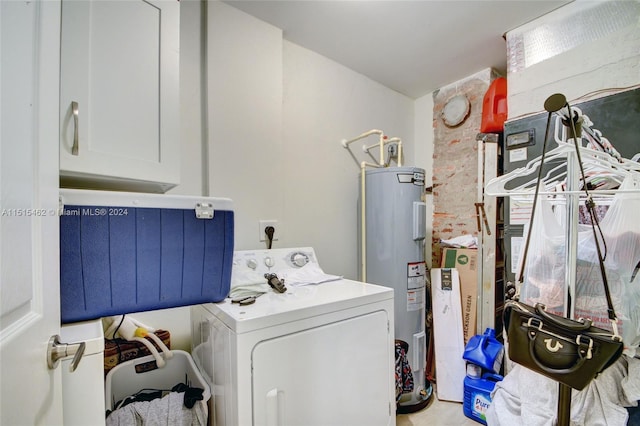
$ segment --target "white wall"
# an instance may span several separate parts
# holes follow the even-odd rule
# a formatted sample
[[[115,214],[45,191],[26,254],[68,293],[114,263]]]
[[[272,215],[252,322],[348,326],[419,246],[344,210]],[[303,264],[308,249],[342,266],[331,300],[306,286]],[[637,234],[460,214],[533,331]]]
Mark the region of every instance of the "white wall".
[[[413,100],[389,89],[333,61],[285,40],[284,44],[283,157],[278,165],[284,169],[283,181],[280,187],[284,194],[285,240],[279,246],[314,246],[321,265],[328,272],[355,279],[357,275],[357,206],[360,167],[343,147],[340,141],[352,138],[371,129],[381,129],[390,137],[396,136],[402,138],[407,165],[414,165]],[[377,136],[362,140],[369,144],[377,142]],[[359,142],[354,144],[354,150],[361,151]]]
[[[283,195],[282,187],[284,168],[282,130],[282,31],[226,4],[211,0],[207,5],[208,12],[207,62],[208,122],[209,172],[209,195],[231,198],[234,203],[235,215],[235,250],[267,247],[259,242],[258,219],[273,219],[283,221]],[[286,224],[282,223],[283,229],[286,233]],[[280,234],[278,225],[275,234]]]
[[[236,251],[266,247],[259,240],[258,220],[277,219],[275,247],[310,246],[315,248],[324,269],[328,272],[354,278],[357,270],[356,213],[358,167],[339,142],[373,128],[381,128],[386,134],[403,138],[408,164],[413,164],[413,100],[311,51],[283,40],[282,31],[224,3],[209,1],[208,56],[209,178],[211,195],[228,197],[234,200]]]

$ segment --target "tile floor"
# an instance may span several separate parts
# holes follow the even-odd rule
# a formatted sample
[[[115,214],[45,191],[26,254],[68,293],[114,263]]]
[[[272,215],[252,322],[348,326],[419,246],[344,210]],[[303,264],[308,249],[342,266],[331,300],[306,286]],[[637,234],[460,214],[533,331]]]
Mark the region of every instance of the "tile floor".
[[[434,394],[427,407],[420,411],[409,414],[401,414],[396,416],[396,426],[480,426],[483,425],[465,416],[463,412],[463,407],[462,403],[444,401],[438,400],[436,395]]]

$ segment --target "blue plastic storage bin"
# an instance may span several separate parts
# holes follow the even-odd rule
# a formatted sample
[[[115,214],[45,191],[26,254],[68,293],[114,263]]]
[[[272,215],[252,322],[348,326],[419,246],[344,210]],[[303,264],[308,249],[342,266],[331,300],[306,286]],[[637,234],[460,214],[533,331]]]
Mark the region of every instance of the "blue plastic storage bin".
[[[184,196],[61,189],[61,199],[64,206],[60,216],[60,286],[62,323],[68,323],[121,314],[220,301],[229,294],[234,240],[234,215],[231,200],[222,198]]]

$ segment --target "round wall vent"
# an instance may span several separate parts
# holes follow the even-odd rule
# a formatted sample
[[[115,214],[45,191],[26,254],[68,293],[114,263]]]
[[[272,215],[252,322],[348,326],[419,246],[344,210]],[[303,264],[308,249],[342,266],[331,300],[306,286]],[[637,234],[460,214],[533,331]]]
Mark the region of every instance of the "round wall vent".
[[[470,103],[468,99],[465,95],[457,95],[447,101],[442,111],[441,116],[445,125],[452,127],[457,126],[464,122],[468,116],[470,111]]]

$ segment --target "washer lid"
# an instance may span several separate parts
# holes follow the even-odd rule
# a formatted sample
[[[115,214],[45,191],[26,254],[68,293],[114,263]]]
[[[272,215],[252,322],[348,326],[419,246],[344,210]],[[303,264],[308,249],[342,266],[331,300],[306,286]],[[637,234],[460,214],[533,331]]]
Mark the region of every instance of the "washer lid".
[[[390,300],[393,306],[393,288],[349,280],[342,279],[315,285],[311,285],[289,288],[287,292],[280,294],[271,291],[261,296],[251,305],[242,306],[232,303],[228,298],[219,303],[202,305],[227,325],[230,329],[239,334],[274,326],[281,324],[352,308],[381,301]]]

